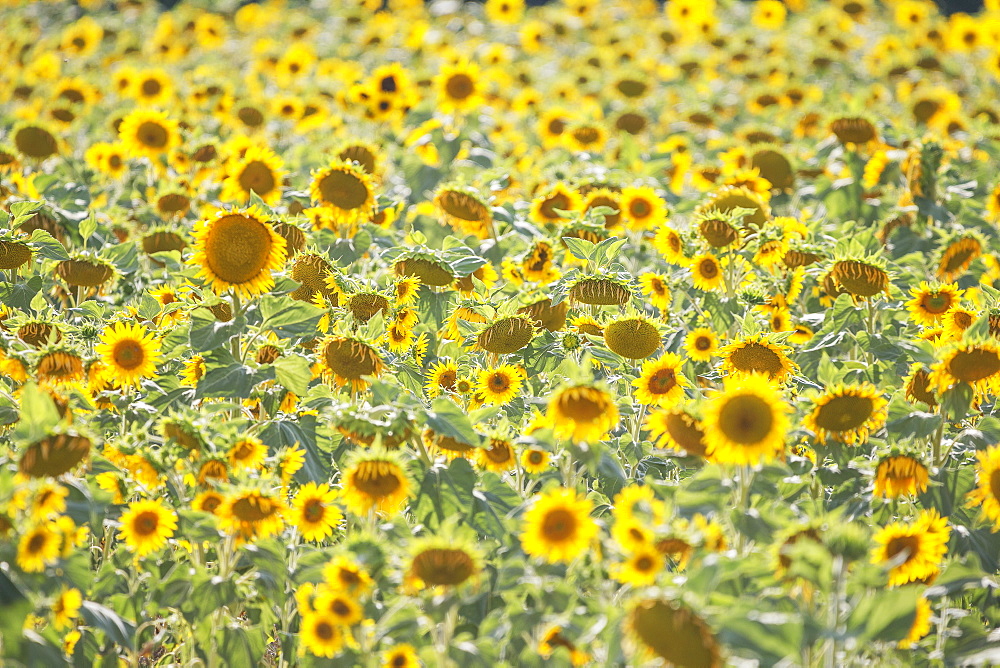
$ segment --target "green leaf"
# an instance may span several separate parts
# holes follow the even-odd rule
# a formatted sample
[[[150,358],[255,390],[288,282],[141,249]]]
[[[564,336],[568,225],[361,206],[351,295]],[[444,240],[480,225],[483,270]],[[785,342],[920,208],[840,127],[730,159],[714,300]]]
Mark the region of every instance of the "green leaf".
[[[97,229],[98,225],[96,215],[92,214],[85,218],[80,222],[78,230],[83,239],[85,245],[88,240],[94,233]]]
[[[35,295],[40,291],[43,286],[43,279],[36,275],[29,278],[27,281],[18,283],[4,283],[0,284],[0,303],[15,308],[26,311],[32,310],[31,303]]]
[[[947,390],[941,394],[941,413],[946,416],[949,420],[956,422],[960,421],[966,418],[969,414],[974,396],[974,390],[970,384],[962,382],[957,385]]]
[[[862,643],[874,641],[885,642],[897,642],[906,636],[913,623],[916,613],[916,603],[921,594],[920,587],[903,587],[894,589],[875,590],[873,594],[864,597],[856,606],[847,620],[847,631],[849,635],[856,636]]]
[[[10,227],[15,229],[29,219],[42,208],[42,202],[30,201],[14,202],[10,207],[10,215],[12,219]]]
[[[190,317],[191,321],[189,338],[192,351],[199,353],[211,351],[224,346],[234,336],[243,332],[245,328],[246,322],[242,314],[228,322],[219,322],[208,308],[198,308],[193,311]]]
[[[452,400],[439,396],[432,404],[427,416],[427,425],[437,434],[451,437],[462,443],[471,445],[475,447],[482,447],[482,438],[475,430],[468,416]]]
[[[133,640],[136,628],[134,623],[123,619],[110,609],[92,601],[84,601],[81,608],[81,615],[89,626],[102,630],[107,634],[109,639],[118,644],[129,649],[134,647]]]
[[[199,380],[196,390],[196,396],[200,398],[217,397],[236,399],[244,399],[250,396],[252,388],[255,383],[254,370],[238,362],[225,348],[215,350],[205,356],[206,371],[204,377]]]
[[[277,359],[273,364],[277,382],[291,392],[299,396],[305,395],[308,390],[308,386],[312,379],[309,361],[299,355],[287,355]]]
[[[26,443],[32,443],[42,438],[52,430],[61,421],[60,416],[54,402],[48,393],[40,389],[33,382],[29,382],[23,388],[20,399],[20,419],[15,428],[16,435]]]
[[[70,257],[63,245],[49,233],[41,229],[35,229],[27,241],[31,244],[39,254],[48,259],[60,261],[66,260]]]
[[[315,337],[319,332],[319,322],[324,314],[323,310],[309,304],[283,296],[265,295],[260,301],[260,311],[264,321],[261,325],[261,330],[270,331],[280,338],[296,338]]]
[[[574,237],[563,237],[562,240],[566,245],[570,253],[581,260],[589,260],[593,257],[596,247],[594,243]]]

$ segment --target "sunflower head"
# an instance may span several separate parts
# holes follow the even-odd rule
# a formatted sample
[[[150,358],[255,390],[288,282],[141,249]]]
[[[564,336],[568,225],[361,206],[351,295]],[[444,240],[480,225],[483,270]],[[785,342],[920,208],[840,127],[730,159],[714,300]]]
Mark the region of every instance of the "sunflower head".
[[[568,281],[566,286],[569,299],[576,302],[591,305],[606,305],[625,306],[634,295],[634,288],[632,278],[604,272],[594,274],[580,275]]]
[[[487,323],[476,336],[476,346],[481,349],[494,354],[510,354],[519,351],[530,343],[535,334],[535,328],[530,318],[523,314],[507,316],[501,316]]]
[[[765,375],[754,374],[738,379],[727,378],[724,391],[710,399],[705,411],[704,428],[707,453],[716,461],[743,464],[757,464],[761,459],[769,461],[782,456],[789,424],[788,413],[790,408],[775,385]]]
[[[439,187],[434,196],[433,200],[441,215],[444,222],[452,226],[456,231],[482,238],[486,238],[492,235],[493,216],[488,204],[482,196],[472,187],[458,184],[451,184]]]
[[[359,515],[364,515],[370,510],[388,513],[396,513],[409,496],[411,487],[410,479],[398,455],[385,450],[370,449],[357,452],[344,469],[342,480],[344,502],[351,511]]]
[[[196,250],[188,262],[200,268],[196,276],[205,280],[213,291],[219,294],[232,290],[241,296],[250,297],[269,291],[274,284],[272,272],[281,268],[286,258],[286,242],[274,229],[262,210],[255,207],[242,209],[221,210],[212,218],[206,219],[197,224],[194,233]]]
[[[867,383],[857,385],[838,385],[829,389],[815,400],[814,410],[804,419],[805,426],[814,432],[820,441],[829,438],[850,445],[862,444],[866,441],[870,433],[879,429],[885,424],[887,417],[887,402],[875,387]]]
[[[617,354],[628,359],[635,360],[646,359],[655,353],[662,344],[662,339],[659,329],[655,323],[643,315],[635,315],[618,317],[608,322],[604,328],[604,339],[608,348]]]
[[[766,199],[747,188],[742,186],[725,186],[711,193],[695,210],[696,216],[713,210],[722,214],[741,216],[744,226],[761,228],[771,217],[771,209]]]
[[[791,351],[790,347],[772,341],[770,336],[762,334],[752,336],[742,337],[719,349],[719,355],[723,357],[722,369],[735,376],[743,376],[751,374],[763,374],[777,382],[798,371],[798,366],[787,356]]]
[[[476,579],[482,568],[482,556],[472,542],[452,535],[453,530],[446,533],[422,538],[414,542],[406,575],[406,580],[409,586],[415,589],[421,589],[425,587],[456,587]]]
[[[627,623],[629,633],[643,651],[665,660],[671,665],[686,666],[702,666],[706,668],[721,668],[722,664],[719,644],[707,623],[689,608],[678,602],[661,599],[645,599],[638,602],[630,612]]]
[[[341,224],[353,224],[369,220],[374,212],[375,198],[374,184],[370,175],[359,163],[335,159],[328,166],[313,173],[310,189],[311,198],[327,209],[335,221]]]
[[[877,127],[869,118],[862,116],[843,116],[832,119],[829,124],[829,130],[843,146],[850,148],[871,145],[879,141],[879,133]]]
[[[847,256],[835,260],[830,267],[828,275],[839,290],[851,295],[855,299],[869,299],[880,293],[890,294],[891,280],[890,274],[881,258],[870,256]]]

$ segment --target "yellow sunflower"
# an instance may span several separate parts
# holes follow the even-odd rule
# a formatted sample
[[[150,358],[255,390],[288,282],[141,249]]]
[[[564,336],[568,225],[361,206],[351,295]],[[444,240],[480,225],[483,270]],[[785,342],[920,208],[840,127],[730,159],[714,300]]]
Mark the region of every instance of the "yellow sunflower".
[[[556,392],[548,404],[546,418],[551,425],[556,438],[569,439],[576,441],[598,441],[617,426],[619,419],[619,412],[612,396],[604,390],[590,385],[567,386]]]
[[[934,285],[923,280],[918,287],[911,288],[910,292],[912,299],[904,303],[916,324],[928,327],[932,327],[940,323],[948,311],[959,304],[964,290],[958,289],[956,284]]]
[[[906,495],[916,495],[922,493],[927,489],[929,482],[928,468],[918,457],[906,454],[892,454],[881,459],[877,465],[874,491],[874,495],[889,498],[895,498]]]
[[[389,452],[368,451],[361,454],[344,470],[342,480],[344,502],[352,513],[363,515],[374,509],[379,512],[398,513],[410,494],[411,483],[408,475],[397,457]]]
[[[95,352],[100,356],[103,363],[104,375],[119,387],[138,386],[143,378],[155,377],[160,354],[160,342],[141,325],[118,322],[105,328]]]
[[[393,647],[382,654],[382,668],[421,668],[421,663],[414,647],[408,644],[393,645]],[[505,2],[512,2],[512,0],[502,0]]]
[[[74,625],[74,621],[79,614],[79,610],[83,601],[81,592],[77,589],[63,587],[59,595],[56,599],[52,606],[53,625],[57,631],[70,628]]]
[[[719,349],[719,355],[723,357],[722,370],[737,377],[752,374],[764,374],[774,381],[783,381],[788,375],[798,372],[798,366],[787,357],[792,348],[785,345],[771,342],[766,335],[761,334],[739,339]]]
[[[61,553],[62,539],[60,534],[55,529],[55,524],[50,522],[33,526],[23,534],[19,540],[16,561],[18,566],[27,573],[35,573],[43,571],[46,565],[55,564]]]
[[[337,159],[330,162],[328,166],[313,173],[310,192],[312,199],[328,210],[333,220],[340,224],[353,224],[369,220],[374,213],[375,201],[375,190],[372,178],[360,164]]]
[[[305,649],[314,655],[329,658],[335,657],[342,649],[345,637],[345,631],[340,627],[332,614],[327,611],[312,611],[306,612],[300,611],[302,615],[300,630],[300,638]]]
[[[683,452],[689,455],[700,457],[707,457],[707,449],[703,424],[685,408],[676,406],[672,408],[655,411],[648,415],[644,424],[645,429],[649,431],[651,440],[656,447],[663,449],[671,449]]]
[[[227,495],[226,500],[217,510],[220,528],[236,537],[239,542],[250,542],[280,533],[284,526],[282,518],[288,509],[282,493],[254,489],[235,491]]]
[[[692,257],[688,263],[688,267],[691,273],[692,283],[696,289],[706,291],[715,291],[724,288],[725,282],[722,265],[716,256],[711,253],[703,253]]]
[[[724,391],[711,399],[705,409],[704,428],[707,453],[717,462],[740,464],[756,464],[761,460],[768,461],[781,457],[790,423],[788,415],[790,408],[775,385],[761,374],[753,374],[740,379],[726,378]]]
[[[327,484],[318,485],[314,482],[310,482],[300,487],[292,501],[291,509],[287,515],[287,519],[298,528],[303,538],[308,541],[322,541],[333,533],[343,518],[343,514],[334,502],[337,497],[336,490],[332,490]]]
[[[523,518],[523,528],[520,538],[522,546],[527,554],[542,558],[549,562],[571,561],[586,551],[598,532],[598,525],[590,515],[593,508],[591,501],[585,497],[579,497],[574,489],[556,488],[535,498],[534,502]]]
[[[1000,379],[1000,348],[993,342],[987,341],[981,343],[953,344],[938,353],[939,361],[932,365],[929,382],[931,386],[942,392],[960,383],[967,383],[973,386],[977,392],[981,393],[993,390]]]
[[[710,361],[715,355],[718,349],[719,340],[717,335],[711,328],[705,327],[700,327],[694,329],[687,334],[684,339],[684,348],[687,355],[690,359],[697,361]]]
[[[931,620],[932,610],[930,602],[926,598],[922,597],[917,600],[915,618],[905,638],[898,643],[898,647],[902,649],[907,649],[912,647],[919,642],[919,640],[928,634],[931,629]]]
[[[454,64],[444,65],[433,81],[437,92],[438,108],[446,113],[471,111],[478,107],[483,100],[482,95],[483,82],[479,66],[466,61]]]
[[[537,447],[529,447],[522,451],[519,461],[523,469],[528,473],[537,474],[545,471],[548,467],[551,460],[551,456],[549,452]]]
[[[251,297],[270,290],[274,284],[272,272],[280,269],[286,259],[286,242],[265,219],[262,211],[251,207],[246,209],[220,210],[214,217],[197,222],[193,234],[195,238],[194,253],[188,262],[200,267],[197,276],[206,280],[214,293],[221,294],[231,289],[241,297]]]
[[[120,535],[130,550],[134,551],[140,557],[156,551],[163,547],[176,530],[178,519],[175,511],[164,506],[162,499],[136,501],[130,504],[128,510],[120,518]]]
[[[484,469],[498,473],[508,472],[514,469],[516,460],[513,446],[510,440],[503,438],[491,438],[487,447],[478,449],[476,453],[476,462]]]
[[[476,391],[482,395],[486,403],[501,405],[508,403],[519,394],[527,375],[523,368],[518,365],[504,364],[492,369],[484,369],[479,372]]]
[[[663,569],[665,565],[665,558],[654,546],[647,546],[638,549],[631,553],[625,561],[611,567],[611,577],[622,583],[640,587],[654,584],[658,575]]]
[[[881,428],[887,420],[887,403],[877,388],[868,383],[857,385],[838,385],[828,390],[816,399],[814,409],[803,420],[804,426],[815,433],[817,440],[822,441],[828,437],[848,445],[858,445],[866,442],[870,433]]]
[[[241,158],[231,160],[226,170],[226,177],[222,184],[221,199],[228,202],[245,203],[249,200],[251,193],[255,193],[266,203],[270,205],[277,203],[280,198],[282,181],[284,177],[283,160],[269,149],[259,146],[250,146]]]
[[[178,122],[169,118],[165,112],[152,110],[135,110],[126,115],[122,120],[118,128],[120,140],[127,151],[131,153],[147,157],[154,160],[167,153],[179,145],[181,140]]]
[[[583,199],[579,192],[562,182],[557,182],[532,201],[528,217],[534,222],[540,224],[557,224],[565,221],[564,214],[568,215],[574,212],[583,210]]]
[[[681,358],[673,353],[666,353],[656,360],[648,360],[643,364],[639,378],[635,379],[632,384],[636,389],[636,400],[642,404],[653,405],[663,408],[669,407],[684,398],[684,388],[691,387],[691,383],[683,374],[680,369],[682,362]]]
[[[877,564],[896,562],[902,557],[903,561],[891,567],[889,571],[889,586],[896,586],[916,581],[923,581],[937,574],[940,564],[947,552],[947,545],[951,530],[947,523],[947,519],[940,517],[936,510],[923,510],[913,523],[898,522],[888,525],[877,533],[874,538],[876,545],[872,553],[871,562]]]
[[[976,467],[977,487],[967,494],[968,501],[967,507],[974,508],[978,507],[982,516],[992,522],[992,528],[994,532],[1000,531],[1000,446],[994,446],[977,452],[977,462]]]
[[[640,600],[633,608],[627,622],[628,631],[644,652],[666,660],[669,665],[682,666],[698,666],[702,668],[721,668],[723,664],[720,654],[719,644],[707,623],[690,609],[677,602],[657,599]]]
[[[650,301],[650,303],[661,311],[661,313],[666,313],[671,303],[671,294],[667,276],[652,272],[646,272],[639,275],[639,282],[641,291]]]
[[[665,201],[650,186],[623,188],[620,197],[620,204],[624,222],[629,229],[636,230],[646,230],[656,228],[664,223],[668,214],[668,209]]]
[[[458,379],[458,368],[456,364],[447,359],[437,361],[429,367],[425,374],[426,380],[424,386],[425,391],[430,398],[434,398],[443,393],[456,392],[456,383]]]

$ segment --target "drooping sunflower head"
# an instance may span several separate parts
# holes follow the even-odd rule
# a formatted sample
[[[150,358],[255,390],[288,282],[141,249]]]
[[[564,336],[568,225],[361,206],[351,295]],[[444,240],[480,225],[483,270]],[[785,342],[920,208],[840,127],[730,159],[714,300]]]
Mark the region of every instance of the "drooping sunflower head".
[[[629,316],[623,316],[609,321],[604,328],[604,339],[608,348],[617,354],[628,359],[637,360],[648,358],[656,352],[662,344],[662,339],[658,326],[648,318],[640,314]]]
[[[115,276],[115,270],[114,265],[104,259],[89,254],[75,253],[69,259],[61,261],[56,265],[56,273],[69,285],[75,287],[96,287],[103,286]]]
[[[456,274],[448,263],[428,249],[419,248],[405,250],[395,259],[394,268],[395,274],[400,277],[416,277],[422,284],[433,287],[442,287],[451,285],[456,280]]]
[[[568,296],[573,301],[590,305],[606,305],[625,306],[634,295],[634,288],[630,279],[605,273],[582,275],[571,280],[568,285]]]
[[[714,248],[724,248],[738,242],[743,231],[733,216],[714,209],[708,209],[696,214],[690,225],[708,245]]]
[[[877,128],[871,120],[863,116],[843,116],[831,120],[829,124],[829,131],[836,136],[838,141],[847,148],[862,147],[879,142],[879,133]]]
[[[748,213],[741,214],[744,226],[761,228],[771,217],[771,211],[770,206],[764,198],[745,187],[725,186],[711,193],[695,210],[696,216],[713,210],[723,214],[735,215],[739,209],[750,209]]]
[[[493,214],[484,198],[473,187],[453,184],[440,187],[435,194],[433,201],[445,222],[453,227],[456,231],[482,238],[492,236]]]
[[[32,478],[51,477],[56,478],[72,470],[91,454],[92,440],[75,432],[70,431],[50,434],[27,446],[23,451],[18,464],[19,473]]]
[[[320,342],[316,350],[323,373],[339,386],[350,386],[353,393],[364,390],[368,385],[365,376],[379,377],[384,369],[384,362],[378,350],[372,345],[360,339],[348,336],[332,335]]]
[[[390,306],[390,297],[378,291],[363,288],[351,294],[345,295],[342,301],[343,305],[353,316],[358,321],[364,323],[380,312],[387,318]]]
[[[754,374],[738,379],[727,378],[724,391],[711,399],[707,405],[703,424],[707,453],[714,461],[741,464],[755,464],[762,460],[769,461],[782,456],[789,424],[788,413],[790,408],[773,382],[764,375]]]
[[[83,359],[77,351],[64,345],[54,345],[42,350],[36,364],[35,375],[40,384],[64,385],[73,383],[82,380],[84,375]]]
[[[439,535],[422,538],[414,542],[406,575],[406,580],[409,586],[415,589],[421,589],[425,587],[456,587],[476,579],[482,569],[482,556],[471,541],[464,541],[452,535]]]
[[[52,129],[42,123],[36,122],[24,122],[17,124],[10,135],[14,146],[21,155],[30,160],[40,161],[59,153],[61,148],[59,139]]]
[[[478,334],[476,338],[476,346],[480,349],[496,354],[511,354],[527,346],[535,335],[535,328],[530,318],[523,314],[496,318],[487,324]]]
[[[974,232],[966,232],[950,240],[943,248],[938,265],[937,276],[942,281],[953,281],[964,273],[969,267],[983,252],[985,245],[980,235]]]
[[[672,665],[683,666],[697,666],[705,668],[721,668],[722,664],[719,644],[707,623],[689,608],[677,602],[663,599],[646,599],[638,602],[632,609],[627,621],[628,632],[643,653],[655,655]]]
[[[565,326],[569,306],[568,302],[561,302],[553,307],[551,298],[546,297],[532,302],[519,309],[516,313],[527,315],[537,327],[543,328],[551,332],[562,330]]]
[[[358,452],[344,469],[342,480],[344,501],[350,511],[358,515],[364,515],[373,509],[379,512],[398,513],[409,495],[411,486],[410,479],[398,455],[384,450],[372,449]]]
[[[937,406],[938,402],[931,380],[930,372],[920,363],[915,363],[910,367],[910,371],[904,380],[905,395],[907,400],[912,403],[919,402],[925,403],[929,408],[933,409]]]
[[[339,306],[339,296],[337,292],[330,284],[330,279],[337,271],[328,259],[317,253],[308,252],[298,254],[291,266],[290,277],[301,285],[289,295],[294,299],[307,302],[312,302],[318,294],[335,306]]]
[[[876,257],[862,257],[847,257],[835,260],[830,267],[828,276],[840,290],[849,294],[855,299],[868,299],[882,293],[889,295],[891,286],[890,275],[883,260]]]
[[[244,209],[221,210],[212,218],[203,220],[197,224],[194,233],[196,250],[188,262],[200,267],[197,276],[205,280],[217,295],[231,290],[243,297],[251,297],[270,290],[274,283],[272,272],[280,269],[286,259],[286,242],[266,219],[262,211],[252,207]]]
[[[738,339],[721,348],[718,353],[723,359],[722,370],[737,377],[752,374],[764,374],[773,380],[779,381],[798,371],[798,366],[787,356],[791,351],[791,347],[771,341],[769,335],[759,334]]]
[[[864,443],[870,434],[884,426],[887,418],[887,402],[877,388],[867,383],[857,385],[838,385],[829,389],[816,398],[812,412],[804,418],[804,425],[815,433],[818,441],[828,438],[850,445],[859,445]]]
[[[341,224],[353,224],[367,220],[374,214],[375,198],[375,191],[372,178],[358,163],[335,159],[328,166],[312,173],[310,192],[312,199],[328,209],[334,220]]]
[[[768,181],[773,189],[784,190],[792,188],[795,182],[795,171],[791,161],[782,149],[775,145],[763,145],[755,148],[749,159],[749,166],[758,170],[762,178]]]

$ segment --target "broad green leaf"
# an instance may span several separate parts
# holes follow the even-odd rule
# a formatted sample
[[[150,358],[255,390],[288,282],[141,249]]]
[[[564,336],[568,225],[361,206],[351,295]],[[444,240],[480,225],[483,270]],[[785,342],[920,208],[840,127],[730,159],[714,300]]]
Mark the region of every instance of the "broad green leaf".
[[[460,407],[451,400],[444,397],[440,397],[434,400],[427,415],[427,425],[438,435],[451,437],[462,443],[477,447],[482,447],[482,438],[475,430],[469,418]]]
[[[49,233],[41,229],[35,229],[27,241],[31,244],[39,254],[48,259],[60,261],[69,259],[69,255],[63,245]]]
[[[312,379],[309,361],[299,355],[286,355],[277,359],[273,364],[277,382],[291,392],[299,396],[305,395],[308,390],[308,386]]]
[[[264,295],[259,304],[261,315],[264,320],[260,326],[262,330],[272,332],[280,338],[295,338],[316,337],[319,332],[319,322],[324,314],[323,310],[312,305],[283,296]]]

